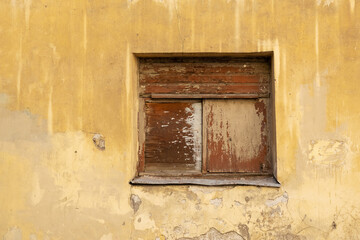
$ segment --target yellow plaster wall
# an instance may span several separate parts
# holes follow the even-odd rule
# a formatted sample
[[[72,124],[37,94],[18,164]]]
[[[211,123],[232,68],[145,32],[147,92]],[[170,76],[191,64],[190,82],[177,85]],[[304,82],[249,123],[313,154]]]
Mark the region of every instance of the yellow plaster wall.
[[[135,239],[237,239],[358,239],[360,235],[360,117],[359,113],[360,91],[360,1],[354,0],[142,0],[1,0],[0,8],[0,238],[7,240],[93,239],[98,240]],[[136,60],[133,53],[254,52],[274,50],[277,130],[278,178],[282,185],[280,189],[252,187],[148,186],[131,186],[127,183],[134,176],[137,154],[137,97]],[[94,146],[92,137],[97,132],[105,138],[106,148],[103,152]]]

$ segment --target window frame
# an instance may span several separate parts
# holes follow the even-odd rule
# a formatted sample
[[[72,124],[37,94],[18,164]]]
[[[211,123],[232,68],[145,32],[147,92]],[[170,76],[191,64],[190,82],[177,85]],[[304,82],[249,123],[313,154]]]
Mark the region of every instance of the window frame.
[[[202,150],[201,169],[199,172],[187,172],[176,174],[164,174],[157,172],[145,172],[145,120],[146,122],[145,105],[146,101],[156,102],[165,101],[165,102],[172,101],[178,102],[181,101],[200,101],[202,105],[206,99],[228,99],[259,98],[267,96],[255,96],[251,94],[201,94],[201,96],[196,94],[153,94],[149,97],[143,97],[137,94],[139,102],[138,121],[138,147],[139,151],[138,155],[136,172],[135,177],[129,182],[134,185],[200,185],[211,186],[234,185],[243,185],[273,187],[280,187],[280,183],[276,179],[277,172],[276,155],[275,107],[274,74],[274,61],[273,52],[262,52],[264,53],[246,54],[162,54],[135,54],[137,61],[138,72],[136,81],[139,85],[139,75],[140,59],[144,58],[165,57],[233,57],[242,57],[246,58],[259,57],[269,57],[271,66],[270,87],[268,98],[270,111],[268,111],[269,127],[269,135],[271,144],[269,145],[271,156],[272,174],[251,173],[247,172],[243,173],[234,172],[226,173],[209,173],[207,170],[207,158],[203,156],[207,152]],[[204,141],[204,122],[202,118],[202,149],[206,148],[206,141]]]

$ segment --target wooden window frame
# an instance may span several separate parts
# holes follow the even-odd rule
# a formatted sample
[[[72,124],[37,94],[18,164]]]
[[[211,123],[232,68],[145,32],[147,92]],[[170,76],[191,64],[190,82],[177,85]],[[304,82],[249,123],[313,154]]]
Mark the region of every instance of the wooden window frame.
[[[164,57],[237,57],[251,58],[262,57],[269,57],[271,65],[270,93],[260,94],[166,94],[152,93],[145,96],[138,94],[139,98],[138,129],[138,138],[139,154],[137,167],[135,176],[129,183],[136,185],[197,185],[212,186],[235,185],[263,186],[268,187],[280,187],[280,183],[276,180],[277,170],[276,158],[275,103],[273,64],[274,59],[273,52],[264,52],[262,53],[240,54],[156,54],[135,54],[139,66],[139,59],[145,58]],[[145,121],[146,117],[144,109],[146,101],[152,102],[171,101],[179,102],[180,101],[197,101],[202,103],[208,99],[252,99],[268,97],[271,111],[268,112],[269,126],[271,140],[270,148],[271,156],[272,172],[264,174],[258,173],[209,173],[207,170],[207,158],[204,156],[206,151],[202,151],[201,171],[197,172],[181,172],[177,174],[172,174],[157,172],[145,172]],[[202,119],[202,149],[206,148],[206,143],[205,134],[206,130]]]

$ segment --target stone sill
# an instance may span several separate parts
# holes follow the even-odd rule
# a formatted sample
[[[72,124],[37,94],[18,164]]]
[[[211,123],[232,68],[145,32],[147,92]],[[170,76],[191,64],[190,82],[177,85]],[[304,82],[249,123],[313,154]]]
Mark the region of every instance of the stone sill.
[[[207,175],[199,176],[156,176],[148,175],[138,176],[131,180],[129,184],[136,185],[191,185],[214,186],[225,186],[234,185],[267,187],[271,187],[278,188],[281,186],[274,176],[268,176],[270,175],[262,176],[234,176],[234,174],[222,175],[213,174],[212,176]]]

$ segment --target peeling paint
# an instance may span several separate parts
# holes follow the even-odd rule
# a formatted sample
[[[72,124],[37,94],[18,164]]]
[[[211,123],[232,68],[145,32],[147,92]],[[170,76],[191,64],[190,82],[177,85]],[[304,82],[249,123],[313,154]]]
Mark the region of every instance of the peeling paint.
[[[215,198],[210,200],[210,204],[215,205],[213,206],[217,207],[221,206],[223,201],[222,198]]]
[[[244,239],[245,240],[250,240],[249,227],[245,224],[240,224],[239,223],[238,228],[240,234]]]
[[[338,165],[342,164],[345,160],[346,159],[347,147],[345,142],[340,140],[324,140],[318,139],[320,140],[312,140],[309,145],[309,155],[308,155],[310,163],[325,165]]]
[[[177,240],[244,240],[244,239],[241,235],[234,231],[223,233],[219,232],[218,230],[214,228],[210,228],[208,232],[197,237],[189,238],[180,238]]]
[[[272,207],[281,203],[287,203],[289,198],[287,193],[285,192],[284,194],[272,200],[268,200],[267,199],[266,204],[268,207]]]
[[[92,139],[94,143],[95,146],[100,150],[105,150],[105,141],[104,137],[100,134],[96,133],[93,137]]]
[[[130,197],[130,203],[132,208],[133,208],[135,214],[137,212],[142,202],[140,198],[138,198],[140,197],[134,194],[133,193]]]
[[[185,109],[186,113],[190,114],[185,120],[185,121],[190,127],[190,129],[186,128],[188,127],[182,129],[182,132],[186,134],[184,134],[185,142],[186,144],[189,148],[194,150],[193,153],[192,159],[195,159],[195,165],[196,163],[195,169],[199,170],[201,169],[202,145],[202,108],[200,103],[196,103],[192,104],[192,109],[188,108]],[[192,133],[192,137],[188,137],[186,133]]]

